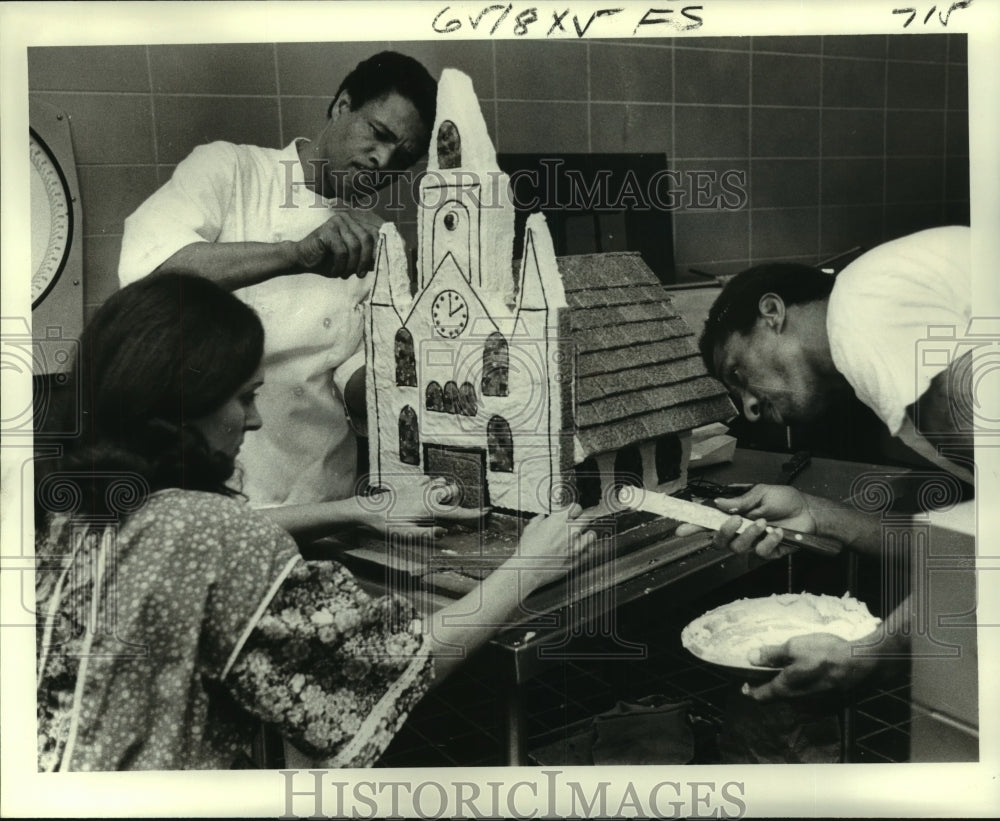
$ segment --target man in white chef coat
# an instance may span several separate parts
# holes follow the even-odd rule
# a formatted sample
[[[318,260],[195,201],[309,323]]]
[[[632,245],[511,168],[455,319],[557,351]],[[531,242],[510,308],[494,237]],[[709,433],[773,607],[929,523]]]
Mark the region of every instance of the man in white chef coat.
[[[219,142],[199,146],[178,165],[171,179],[126,219],[119,271],[122,286],[154,272],[188,272],[206,276],[231,289],[258,312],[265,327],[264,384],[256,400],[265,424],[260,431],[248,432],[240,454],[243,491],[258,508],[346,498],[356,490],[356,441],[345,410],[352,396],[363,396],[362,304],[368,294],[380,221],[374,214],[350,207],[352,199],[386,184],[392,173],[409,168],[426,152],[435,115],[436,83],[423,66],[410,57],[385,51],[360,63],[343,81],[329,107],[326,120],[313,139],[296,138],[283,150]]]
[[[954,226],[926,230],[876,247],[846,267],[836,278],[804,265],[761,265],[732,278],[713,305],[700,344],[707,368],[729,388],[747,419],[791,423],[814,419],[837,393],[848,389],[873,410],[893,434],[922,456],[965,483],[974,483],[972,375],[977,346],[960,344],[972,318],[970,228]],[[848,689],[876,674],[888,659],[907,655],[914,602],[907,600],[875,635],[853,644],[828,634],[805,636],[763,650],[758,663],[785,668],[775,679],[747,691],[755,699],[809,695],[832,689]],[[880,519],[832,501],[806,495],[788,486],[758,485],[740,497],[716,501],[721,508],[761,522],[738,537],[736,516],[717,533],[715,542],[739,552],[753,550],[767,558],[785,554],[780,529],[766,536],[764,523],[830,536],[863,553],[880,557],[882,546]],[[954,335],[935,344],[934,332],[949,328]],[[963,513],[971,520],[973,513],[971,501]]]

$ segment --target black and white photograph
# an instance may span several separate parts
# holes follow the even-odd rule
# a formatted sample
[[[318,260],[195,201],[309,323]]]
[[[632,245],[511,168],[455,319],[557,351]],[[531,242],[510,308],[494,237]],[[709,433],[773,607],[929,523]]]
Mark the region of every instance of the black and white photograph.
[[[991,817],[999,803],[996,511],[976,501],[995,497],[1000,437],[998,5],[982,0],[946,4],[727,2],[694,4],[346,2],[2,4],[2,487],[3,816],[264,816],[301,817]]]

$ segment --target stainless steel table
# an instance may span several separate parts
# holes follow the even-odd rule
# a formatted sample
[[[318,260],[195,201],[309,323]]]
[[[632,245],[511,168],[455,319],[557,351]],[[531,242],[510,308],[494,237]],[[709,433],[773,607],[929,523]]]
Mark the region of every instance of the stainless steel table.
[[[756,555],[740,555],[712,546],[710,533],[676,538],[671,525],[658,537],[641,546],[544,589],[529,596],[517,624],[499,632],[484,651],[494,657],[498,676],[505,682],[506,760],[511,766],[527,763],[522,685],[543,668],[569,653],[575,639],[593,634],[614,621],[608,618],[616,608],[644,597],[668,594],[664,599],[671,607],[686,604],[764,564]],[[816,458],[790,483],[802,491],[841,502],[848,500],[858,478],[867,475],[886,477],[905,476],[907,469]],[[732,461],[693,472],[693,476],[721,484],[747,484],[776,481],[789,455],[738,448]],[[344,560],[370,586],[377,588],[385,581],[385,567],[381,572],[371,561],[372,549],[348,550]],[[431,590],[423,590],[419,597],[425,607],[437,608],[451,598]],[[599,534],[604,541],[618,539],[613,527]],[[853,561],[845,558],[848,584],[853,571]],[[794,564],[789,561],[789,585]]]

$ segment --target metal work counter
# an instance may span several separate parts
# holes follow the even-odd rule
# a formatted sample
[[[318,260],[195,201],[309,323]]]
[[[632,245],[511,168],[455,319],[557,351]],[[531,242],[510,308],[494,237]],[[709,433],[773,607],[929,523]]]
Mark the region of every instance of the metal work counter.
[[[503,631],[494,638],[488,650],[498,656],[498,673],[505,676],[510,685],[506,691],[506,756],[511,765],[527,763],[521,684],[539,672],[543,665],[571,653],[570,645],[576,636],[595,635],[594,622],[614,623],[605,617],[613,609],[645,596],[659,595],[665,606],[674,607],[686,604],[764,564],[757,555],[740,555],[712,546],[709,533],[683,538],[670,536],[605,564],[607,586],[568,606],[561,604],[567,599],[566,590],[556,587],[529,598],[528,602],[539,614],[514,627]],[[845,503],[858,476],[905,476],[906,469],[816,458],[790,484],[804,492]],[[696,471],[697,477],[721,484],[745,484],[775,482],[789,455],[738,448],[732,462]],[[844,561],[842,589],[852,584],[855,564],[850,555]],[[789,558],[789,588],[792,583],[794,559]]]
[[[623,605],[647,596],[661,595],[666,608],[686,604],[764,564],[756,555],[738,555],[712,546],[709,532],[678,538],[661,526],[662,534],[645,545],[574,574],[529,596],[522,609],[523,620],[496,635],[484,651],[494,657],[498,676],[506,682],[506,759],[511,766],[527,763],[521,684],[536,675],[543,666],[571,656],[574,639],[597,635],[615,621],[608,616]],[[790,484],[805,492],[840,502],[848,501],[859,477],[904,477],[907,469],[815,458]],[[693,471],[691,476],[721,484],[776,483],[789,455],[738,448],[731,462]],[[377,546],[347,551],[343,559],[369,587],[384,585],[392,568],[371,560]],[[424,608],[434,609],[455,598],[421,586],[419,573],[406,583]],[[845,585],[850,583],[854,560],[846,557],[847,573]],[[790,585],[794,561],[788,561]],[[613,538],[613,534],[601,533],[600,538]]]

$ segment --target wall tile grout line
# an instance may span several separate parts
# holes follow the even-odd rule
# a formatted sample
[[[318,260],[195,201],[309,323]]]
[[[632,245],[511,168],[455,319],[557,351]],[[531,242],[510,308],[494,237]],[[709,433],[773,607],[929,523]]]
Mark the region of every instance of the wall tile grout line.
[[[152,88],[148,91],[110,91],[82,90],[70,88],[46,89],[33,90],[29,93],[40,95],[49,94],[65,94],[69,93],[81,97],[103,97],[124,98],[135,97],[139,98],[154,94],[161,97],[223,98],[228,99],[274,99],[274,94],[227,92],[223,93],[217,92],[171,91],[159,92]],[[320,95],[290,94],[286,98],[315,98]]]
[[[748,163],[747,178],[747,192],[753,192],[753,177],[751,160],[754,156],[753,149],[753,61],[754,55],[753,42],[751,38],[748,59],[748,93],[747,158]],[[747,247],[747,254],[750,267],[755,264],[753,234],[753,208],[748,210]]]
[[[702,156],[685,155],[677,158],[678,163],[703,162],[743,161],[749,159],[745,156],[718,156],[714,155]],[[795,162],[811,162],[814,158],[808,155],[760,155],[748,158],[755,162],[763,161],[774,162],[780,161]],[[820,158],[826,161],[865,161],[885,159],[883,154],[846,154],[844,155],[830,155]],[[897,154],[894,158],[903,159],[910,159],[933,160],[941,159],[942,154]]]
[[[814,210],[815,206],[806,203],[799,205],[764,206],[748,207],[732,213],[739,213],[743,211],[761,213],[788,211],[805,211]],[[826,203],[824,207],[833,208],[844,208],[867,209],[880,207],[880,202],[874,201],[856,201],[844,203]],[[892,205],[903,205],[908,204],[929,205],[936,204],[940,201],[936,198],[933,199],[921,199],[889,200],[887,204]],[[678,208],[675,213],[690,215],[705,215],[709,216],[720,213],[715,209],[700,209]]]
[[[884,79],[883,100],[883,110],[882,117],[883,121],[882,136],[882,204],[881,235],[885,237],[888,221],[887,205],[888,167],[888,115],[889,83],[889,67],[890,61],[888,57],[889,49],[888,35],[885,35],[885,42],[886,58],[883,70]]]
[[[156,125],[157,121],[156,112],[156,96],[154,92],[154,86],[152,64],[152,60],[149,46],[145,46],[144,50],[148,82],[148,97],[150,106],[151,132],[154,164],[159,165],[159,150]],[[159,177],[157,174],[157,180],[159,183]]]
[[[677,167],[677,107],[676,103],[677,91],[676,66],[676,43],[672,41],[669,54],[671,75],[670,86],[670,129],[668,168],[673,169]],[[674,250],[680,247],[676,219],[671,218],[672,240]],[[675,280],[678,271],[676,253],[673,262],[675,274]]]
[[[817,165],[817,228],[816,247],[817,259],[822,258],[823,240],[823,166],[824,154],[823,131],[823,116],[824,110],[822,105],[824,88],[823,77],[823,63],[825,56],[821,61],[819,76],[818,98],[820,103],[818,114],[818,138],[819,138],[816,161]],[[821,53],[824,49],[826,37],[821,37]]]
[[[586,41],[584,50],[585,58],[585,88],[587,108],[586,115],[586,144],[588,153],[593,153],[593,117],[591,101],[592,97],[592,87],[591,83],[592,71],[591,61],[592,57],[592,53],[590,43]]]
[[[287,144],[288,138],[286,138],[284,127],[283,110],[280,75],[278,48],[278,43],[272,43],[272,55],[276,94],[277,94],[277,110],[279,141],[282,148]]]
[[[202,93],[198,92],[130,92],[83,91],[70,89],[49,89],[30,91],[32,95],[41,96],[52,94],[72,94],[78,97],[144,98],[152,94],[161,98],[220,99],[287,100],[329,100],[324,95],[287,93],[279,94]],[[504,103],[602,105],[667,106],[673,104],[668,100],[645,100],[528,98],[479,96],[480,103]],[[829,105],[774,104],[760,103],[753,105],[755,109],[798,110],[820,109],[826,111],[872,111],[887,110],[896,112],[935,113],[947,110],[945,106],[927,107],[875,105],[839,106]],[[726,103],[674,102],[676,106],[683,108],[705,108],[744,109],[752,106],[744,103]],[[954,109],[961,112],[967,109]]]
[[[948,222],[947,189],[948,168],[950,157],[948,150],[948,120],[950,85],[950,62],[948,58],[951,48],[951,39],[949,36],[946,40],[946,48],[944,70],[945,74],[944,91],[944,108],[942,112],[943,135],[942,144],[944,157],[941,173],[941,218],[943,222]]]

